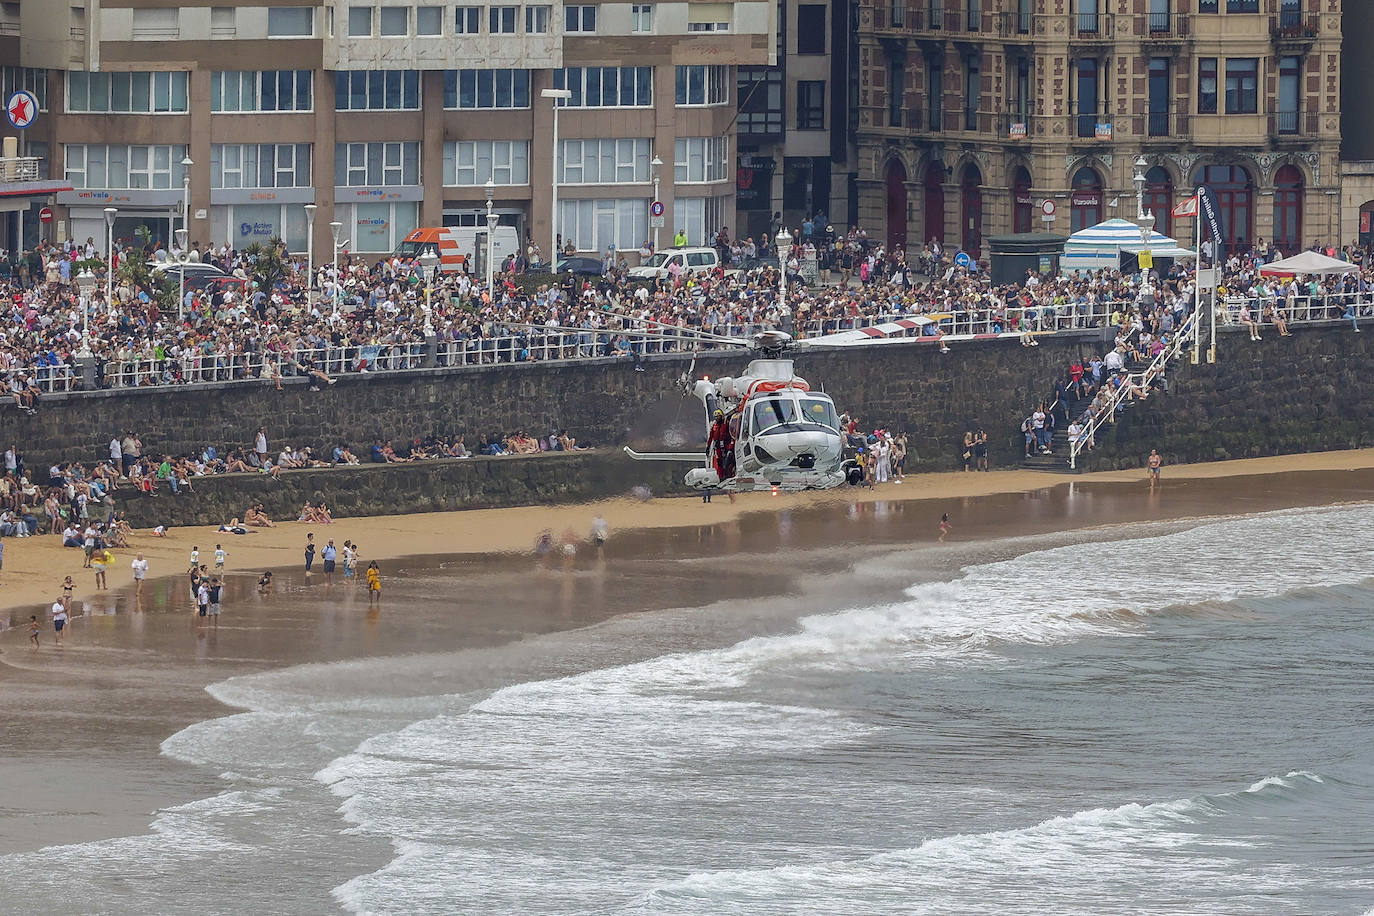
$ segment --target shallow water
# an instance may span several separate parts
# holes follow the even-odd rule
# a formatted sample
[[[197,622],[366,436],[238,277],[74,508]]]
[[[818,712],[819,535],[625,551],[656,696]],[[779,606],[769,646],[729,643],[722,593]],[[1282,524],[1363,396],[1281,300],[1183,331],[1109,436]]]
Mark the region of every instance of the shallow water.
[[[224,775],[224,793],[159,813],[150,834],[0,858],[0,909],[18,911],[379,913],[538,912],[785,913],[1365,913],[1374,903],[1374,708],[1367,702],[1374,661],[1374,507],[1358,506],[1272,513],[1200,524],[1087,532],[1058,547],[1036,538],[992,549],[944,581],[930,581],[931,551],[866,552],[843,574],[817,559],[814,577],[792,580],[800,598],[773,602],[751,595],[455,652],[305,665],[217,682],[210,693],[245,712],[196,724],[166,739],[163,753]],[[679,544],[673,574],[687,582],[703,560]],[[451,570],[430,573],[403,587],[429,595]],[[788,624],[789,607],[809,615]]]

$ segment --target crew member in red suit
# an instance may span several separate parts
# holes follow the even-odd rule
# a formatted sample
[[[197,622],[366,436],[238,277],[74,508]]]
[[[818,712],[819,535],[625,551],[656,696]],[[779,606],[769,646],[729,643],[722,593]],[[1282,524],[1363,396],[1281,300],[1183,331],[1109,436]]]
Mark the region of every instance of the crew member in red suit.
[[[708,448],[713,466],[720,480],[726,480],[734,475],[735,460],[734,455],[734,440],[722,410],[718,409],[714,412],[713,421],[708,434]]]

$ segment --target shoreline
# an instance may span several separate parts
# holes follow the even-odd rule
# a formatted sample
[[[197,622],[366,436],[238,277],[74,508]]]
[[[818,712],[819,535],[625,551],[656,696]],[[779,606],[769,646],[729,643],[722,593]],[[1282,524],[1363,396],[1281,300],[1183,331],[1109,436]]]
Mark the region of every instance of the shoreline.
[[[116,550],[107,590],[95,589],[92,571],[82,569],[83,554],[77,548],[63,548],[57,535],[5,539],[4,569],[0,573],[0,648],[12,641],[5,636],[31,613],[51,629],[44,615],[60,592],[64,575],[73,576],[72,625],[94,614],[114,613],[122,601],[133,601],[130,562],[141,551],[151,564],[144,589],[187,573],[191,546],[199,547],[202,562],[212,567],[216,543],[223,544],[229,555],[225,577],[256,576],[264,570],[303,569],[305,534],[313,531],[319,551],[331,537],[341,550],[344,539],[360,544],[359,576],[369,560],[392,561],[405,557],[462,556],[532,552],[540,532],[548,529],[557,542],[568,537],[586,543],[594,515],[606,518],[612,537],[636,531],[721,524],[747,515],[847,503],[899,502],[906,503],[1036,492],[1064,486],[1135,483],[1148,487],[1146,471],[1134,469],[1068,475],[1020,469],[910,474],[902,484],[890,483],[873,490],[851,487],[778,496],[760,492],[740,494],[734,503],[720,493],[707,505],[697,496],[655,498],[642,503],[627,497],[579,503],[341,518],[329,526],[289,521],[239,536],[217,532],[209,526],[170,528],[164,538],[154,537],[149,529],[135,529],[128,548]],[[1374,448],[1165,466],[1163,490],[1173,481],[1266,477],[1287,473],[1355,471],[1374,468]],[[315,571],[318,576],[322,565],[317,552]]]

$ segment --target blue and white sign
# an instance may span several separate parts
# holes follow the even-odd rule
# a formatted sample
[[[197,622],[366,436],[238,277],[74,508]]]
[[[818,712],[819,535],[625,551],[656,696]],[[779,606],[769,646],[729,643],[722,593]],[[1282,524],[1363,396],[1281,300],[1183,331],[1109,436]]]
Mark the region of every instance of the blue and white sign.
[[[954,262],[957,266],[965,268],[971,268],[975,265],[973,260],[966,252],[960,251],[955,255]]]
[[[9,121],[14,128],[22,130],[33,124],[37,117],[39,109],[38,100],[34,94],[26,90],[21,89],[14,92],[10,97],[7,104],[7,114]]]

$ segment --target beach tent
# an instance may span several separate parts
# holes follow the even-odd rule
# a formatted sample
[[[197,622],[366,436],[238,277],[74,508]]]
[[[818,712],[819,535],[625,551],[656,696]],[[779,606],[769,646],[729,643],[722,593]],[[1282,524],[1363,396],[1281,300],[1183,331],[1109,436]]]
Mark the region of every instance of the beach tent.
[[[1360,267],[1347,261],[1332,258],[1316,252],[1304,251],[1294,256],[1272,262],[1263,266],[1260,271],[1263,276],[1321,275],[1359,272]]]
[[[1132,256],[1146,247],[1142,241],[1139,227],[1133,222],[1119,218],[1114,218],[1070,235],[1066,242],[1060,264],[1061,271],[1081,270],[1120,269],[1122,253]],[[1192,258],[1194,253],[1179,246],[1176,240],[1152,230],[1148,247],[1155,258]]]

